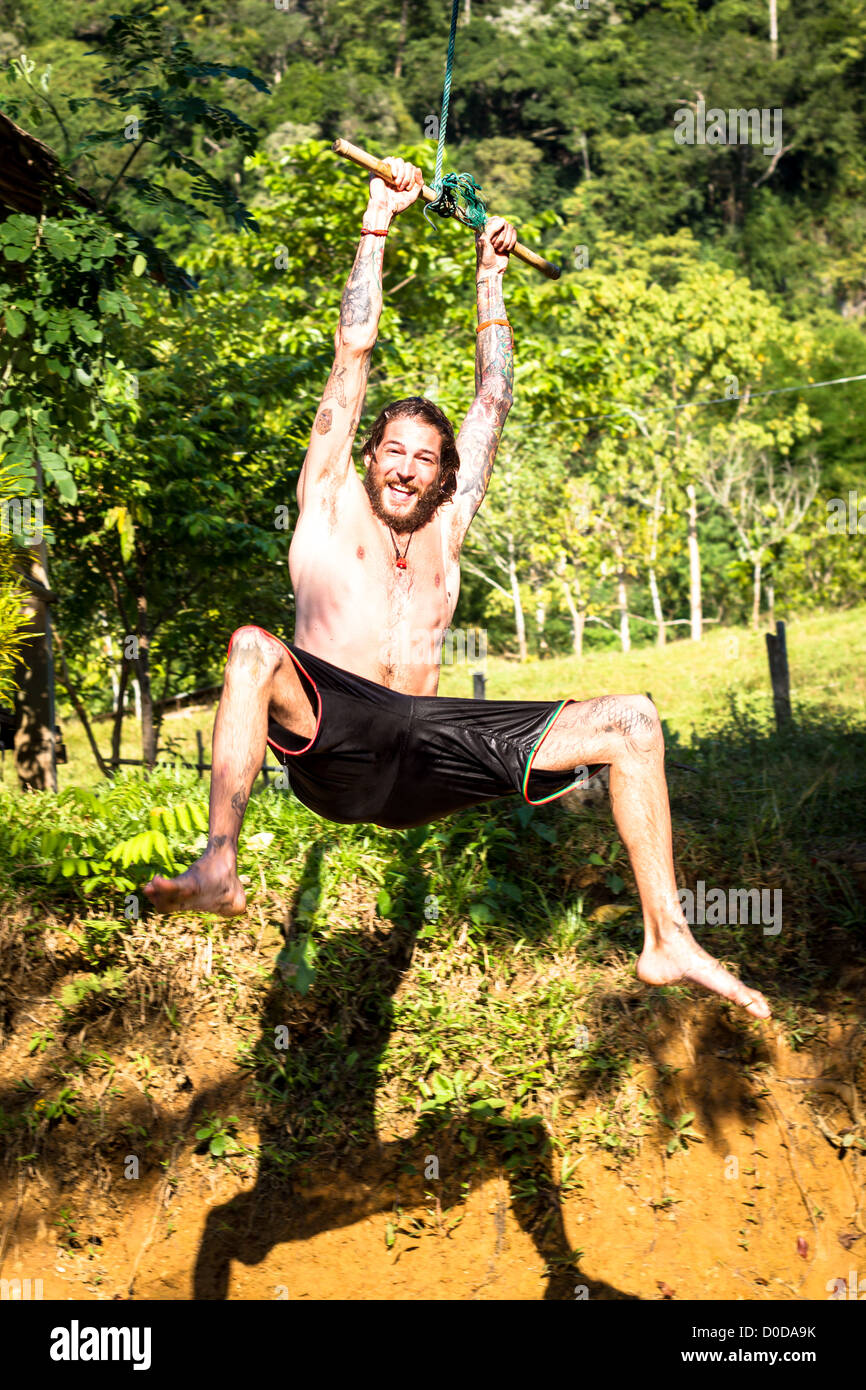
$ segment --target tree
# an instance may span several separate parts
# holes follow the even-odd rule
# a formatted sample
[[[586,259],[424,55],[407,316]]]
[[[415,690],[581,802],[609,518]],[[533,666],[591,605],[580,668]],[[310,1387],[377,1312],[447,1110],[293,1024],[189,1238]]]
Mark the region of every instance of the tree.
[[[795,533],[807,514],[818,488],[820,473],[817,459],[813,454],[805,467],[797,468],[786,456],[779,462],[765,451],[753,449],[733,435],[726,455],[713,457],[703,478],[707,490],[731,521],[742,547],[752,566],[753,580],[752,625],[756,632],[759,626],[762,576],[765,557],[771,549]]]
[[[36,214],[12,211],[0,225],[0,244],[8,266],[6,282],[0,285],[0,342],[6,351],[0,382],[0,443],[24,496],[35,490],[44,507],[44,479],[68,505],[75,502],[75,442],[99,430],[110,447],[119,444],[103,394],[107,377],[121,366],[111,332],[112,321],[136,322],[132,302],[119,283],[124,275],[141,275],[146,268],[178,297],[193,283],[149,235],[132,231],[114,200],[121,184],[176,223],[201,215],[196,203],[217,205],[240,226],[255,225],[241,200],[179,146],[183,128],[197,121],[224,134],[238,135],[248,150],[255,142],[255,132],[231,112],[188,91],[194,81],[229,75],[266,87],[245,69],[197,63],[184,40],[170,33],[142,6],[125,16],[114,16],[103,41],[109,75],[99,83],[100,98],[68,98],[70,110],[94,102],[118,120],[116,128],[91,132],[72,148],[58,104],[48,93],[47,74],[38,86],[33,80],[34,64],[22,56],[11,68],[24,93],[6,104],[18,116],[23,108],[34,118],[47,108],[63,133],[70,163],[89,148],[125,142],[133,147],[97,203],[78,188],[53,152],[38,143],[39,177],[30,191]],[[48,599],[48,562],[44,544],[38,569],[28,576],[34,629],[28,646],[29,662],[22,674],[16,754],[21,783],[35,788],[55,785],[53,663]],[[162,163],[182,173],[191,185],[186,200],[164,182],[132,175],[129,168],[146,143],[156,148]],[[137,607],[138,678],[149,710],[149,632],[146,611]],[[150,762],[154,747],[150,717],[146,712],[145,757]],[[138,117],[130,112],[140,105],[146,128],[141,139]]]
[[[754,400],[752,395],[783,373],[806,373],[814,347],[813,334],[799,325],[791,326],[763,293],[752,289],[743,278],[702,259],[690,234],[657,238],[639,247],[626,238],[603,240],[593,263],[567,284],[548,287],[538,296],[551,330],[549,339],[531,343],[538,363],[526,384],[532,418],[554,429],[598,487],[604,528],[610,543],[622,646],[630,645],[628,590],[634,578],[646,572],[657,633],[664,622],[665,600],[656,570],[662,526],[680,522],[689,551],[691,632],[698,640],[703,624],[696,488],[703,477],[708,441],[725,441],[731,429],[751,429],[753,419],[765,446],[778,449],[810,428],[808,412],[790,396]]]
[[[532,568],[532,540],[545,526],[551,497],[556,498],[561,475],[558,460],[547,457],[535,446],[517,448],[510,435],[501,442],[492,480],[484,504],[476,515],[469,533],[462,560],[463,568],[480,577],[505,599],[513,611],[519,659],[526,661],[528,649],[522,587],[529,578]]]

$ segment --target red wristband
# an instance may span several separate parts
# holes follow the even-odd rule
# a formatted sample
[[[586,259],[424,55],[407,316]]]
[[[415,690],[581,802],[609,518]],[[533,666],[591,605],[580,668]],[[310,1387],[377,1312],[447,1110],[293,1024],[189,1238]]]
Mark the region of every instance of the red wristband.
[[[361,235],[367,234],[381,236],[388,236],[388,229],[382,230],[363,228],[361,230]]]

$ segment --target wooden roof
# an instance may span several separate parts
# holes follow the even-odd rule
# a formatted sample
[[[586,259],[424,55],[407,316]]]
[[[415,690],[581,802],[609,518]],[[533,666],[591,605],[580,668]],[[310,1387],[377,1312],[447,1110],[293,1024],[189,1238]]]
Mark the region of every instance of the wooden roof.
[[[15,124],[9,117],[0,112],[0,203],[10,210],[28,213],[35,216],[54,211],[62,204],[72,201],[94,208],[98,205],[90,194],[73,183],[64,172],[54,151],[35,137]]]

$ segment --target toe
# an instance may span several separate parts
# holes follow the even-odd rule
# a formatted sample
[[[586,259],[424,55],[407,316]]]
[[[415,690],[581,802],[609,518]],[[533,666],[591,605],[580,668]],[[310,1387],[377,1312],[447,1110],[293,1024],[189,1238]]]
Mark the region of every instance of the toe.
[[[747,1011],[754,1017],[761,1019],[765,1019],[771,1017],[771,1011],[767,1002],[763,996],[757,991],[749,991],[750,997],[746,1005]]]

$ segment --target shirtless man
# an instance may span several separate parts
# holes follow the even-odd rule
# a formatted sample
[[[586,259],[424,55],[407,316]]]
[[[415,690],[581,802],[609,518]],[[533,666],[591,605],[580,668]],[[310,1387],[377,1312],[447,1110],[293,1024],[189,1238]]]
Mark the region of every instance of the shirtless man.
[[[503,277],[517,236],[511,224],[492,218],[477,236],[476,396],[455,440],[448,418],[431,402],[415,397],[384,408],[362,449],[367,472],[362,482],[351,459],[381,312],[384,245],[392,220],[418,199],[423,176],[415,166],[392,157],[393,186],[373,176],[356,258],[342,298],[333,367],[320,402],[298,486],[299,516],[288,558],[296,602],[295,642],[287,645],[255,625],[233,633],[214,730],[208,846],[198,862],[176,879],[157,876],[144,888],[157,909],[241,914],[246,896],[236,872],[238,836],[254,781],[269,744],[287,768],[291,787],[302,802],[328,819],[401,828],[425,823],[462,807],[517,793],[532,805],[555,799],[607,764],[613,815],[634,870],[644,918],[645,943],[637,965],[638,978],[651,985],[695,982],[743,1006],[754,1019],[770,1017],[768,1003],[704,951],[691,936],[679,900],[674,871],[662,732],[655,705],[642,694],[552,701],[480,701],[437,697],[441,644],[458,602],[461,546],[489,483],[498,442],[512,401],[513,341],[503,299]]]

